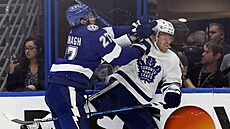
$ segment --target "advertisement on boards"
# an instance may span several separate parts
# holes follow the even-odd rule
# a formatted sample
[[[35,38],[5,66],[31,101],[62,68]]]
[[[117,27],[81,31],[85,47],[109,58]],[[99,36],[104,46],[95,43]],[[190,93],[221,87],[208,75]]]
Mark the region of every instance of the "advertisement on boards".
[[[177,108],[173,109],[167,109],[167,110],[160,106],[160,117],[153,117],[156,121],[160,129],[199,129],[230,129],[230,124],[229,120],[230,116],[230,92],[218,92],[220,91],[214,92],[211,90],[201,90],[195,91],[182,90],[183,92],[181,105]],[[50,117],[49,110],[45,103],[44,98],[44,92],[38,92],[36,93],[2,93],[0,96],[1,105],[0,112],[0,128],[16,129],[20,129],[21,125],[11,121],[2,115],[3,112],[7,112],[16,118],[27,121],[36,120],[43,118],[47,116]],[[101,119],[94,117],[90,118],[90,122],[91,126],[95,129],[128,129],[125,125],[115,114],[110,114],[105,116]],[[47,129],[54,125],[52,122],[44,122],[42,127]],[[161,94],[156,94],[156,102],[162,101]],[[49,123],[49,126],[44,125]]]

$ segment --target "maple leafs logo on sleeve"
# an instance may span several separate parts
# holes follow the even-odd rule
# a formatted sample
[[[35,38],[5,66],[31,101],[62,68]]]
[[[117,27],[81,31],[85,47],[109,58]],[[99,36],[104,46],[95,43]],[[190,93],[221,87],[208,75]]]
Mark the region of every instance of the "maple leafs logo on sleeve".
[[[154,80],[156,76],[161,70],[161,66],[159,65],[156,66],[156,59],[152,57],[148,57],[147,59],[146,57],[146,62],[145,64],[144,60],[140,59],[137,61],[139,72],[138,70],[138,75],[140,79],[144,81],[144,83],[148,82],[149,83],[154,82]]]

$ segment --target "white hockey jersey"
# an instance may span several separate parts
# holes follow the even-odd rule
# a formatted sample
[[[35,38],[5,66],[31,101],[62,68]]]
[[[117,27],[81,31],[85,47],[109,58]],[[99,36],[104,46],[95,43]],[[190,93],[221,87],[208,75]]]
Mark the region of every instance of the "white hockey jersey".
[[[140,103],[145,104],[151,102],[155,93],[157,89],[158,83],[162,80],[163,82],[162,87],[166,86],[171,85],[181,86],[182,81],[181,78],[181,71],[179,65],[179,59],[175,53],[173,51],[169,50],[165,53],[162,52],[156,49],[149,40],[147,40],[151,45],[150,53],[148,55],[144,55],[142,58],[133,60],[128,64],[119,68],[119,69],[116,73],[111,75],[109,78],[114,77],[129,90],[137,99]]]

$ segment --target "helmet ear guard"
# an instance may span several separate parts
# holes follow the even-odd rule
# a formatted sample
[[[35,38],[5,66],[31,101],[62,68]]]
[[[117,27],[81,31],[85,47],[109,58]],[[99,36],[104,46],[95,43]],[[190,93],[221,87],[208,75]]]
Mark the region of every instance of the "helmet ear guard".
[[[82,24],[80,23],[81,19],[88,19],[88,14],[92,12],[92,9],[88,6],[84,4],[76,4],[74,5],[69,7],[66,11],[66,18],[70,25],[72,26],[76,26]]]

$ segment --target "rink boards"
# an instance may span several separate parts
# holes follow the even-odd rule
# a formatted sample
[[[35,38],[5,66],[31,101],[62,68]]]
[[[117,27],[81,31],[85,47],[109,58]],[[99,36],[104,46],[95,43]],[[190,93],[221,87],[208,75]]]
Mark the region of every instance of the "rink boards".
[[[161,129],[184,129],[186,126],[186,129],[193,129],[197,128],[208,129],[230,129],[230,124],[229,120],[230,116],[230,89],[182,89],[183,94],[182,97],[182,102],[179,108],[166,110],[162,109],[161,114],[160,121],[156,120],[156,121]],[[0,129],[6,128],[9,129],[19,129],[21,126],[8,120],[2,115],[2,112],[7,112],[20,119],[25,120],[30,120],[36,118],[40,118],[46,116],[49,112],[49,110],[45,103],[44,98],[45,92],[2,92],[0,95],[0,100],[1,104],[0,111]],[[106,117],[103,119],[98,120],[97,125],[94,125],[94,129],[100,129],[100,127],[111,129],[123,129],[123,122],[118,118],[113,116],[111,117]],[[157,92],[156,98],[156,102],[162,101],[161,94]]]

